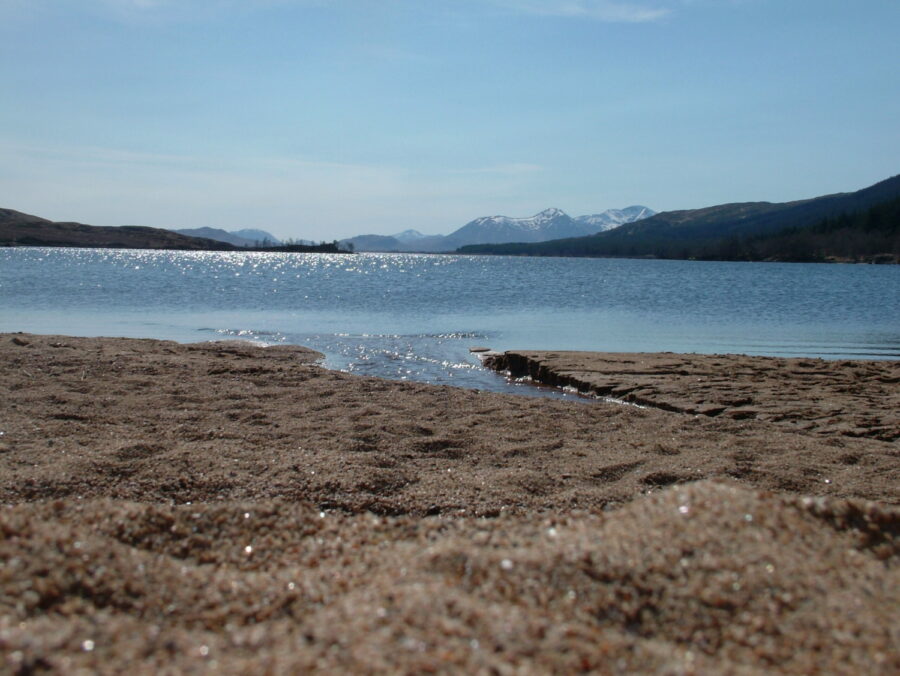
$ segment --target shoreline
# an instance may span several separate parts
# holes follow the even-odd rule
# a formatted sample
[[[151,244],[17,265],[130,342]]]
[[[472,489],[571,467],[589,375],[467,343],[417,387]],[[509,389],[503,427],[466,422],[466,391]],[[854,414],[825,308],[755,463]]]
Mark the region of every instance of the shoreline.
[[[528,379],[536,384],[564,389],[586,396],[613,400],[676,413],[741,420],[761,420],[826,435],[833,433],[854,437],[868,437],[890,442],[900,439],[900,360],[834,360],[751,356],[734,354],[612,353],[573,351],[511,351],[487,352],[483,360],[484,366],[514,379]]]
[[[766,358],[651,354],[652,368],[625,354],[523,352],[557,374],[586,373],[603,388],[614,378],[633,395],[657,402],[654,408],[540,399],[329,372],[314,362],[318,353],[298,346],[259,347],[237,342],[184,344],[156,340],[0,334],[0,534],[0,652],[8,669],[195,671],[199,673],[425,671],[560,673],[578,670],[705,673],[894,672],[899,668],[900,455],[893,435],[897,363],[848,361],[835,372]],[[717,406],[741,386],[755,389],[751,404],[736,399],[716,416],[697,412],[698,405]],[[708,388],[687,387],[699,369],[707,373]]]
[[[896,469],[893,438],[897,425],[897,362],[846,362],[843,374],[811,367],[817,382],[806,383],[792,360],[753,357],[689,355],[620,355],[597,353],[530,353],[555,356],[551,367],[565,373],[565,360],[587,359],[604,365],[630,394],[657,405],[645,408],[529,397],[348,374],[318,366],[319,353],[300,346],[260,346],[236,341],[184,344],[161,340],[0,334],[0,383],[9,391],[2,461],[20,457],[0,484],[0,500],[71,495],[178,501],[244,498],[304,499],[353,512],[367,509],[388,514],[463,513],[492,516],[504,510],[556,509],[562,506],[591,509],[620,505],[653,488],[706,478],[732,478],[766,490],[898,502],[897,489],[883,479]],[[206,459],[202,482],[193,471],[198,461],[214,451],[229,454],[237,469]],[[442,489],[447,469],[464,474],[454,492]],[[499,490],[488,478],[531,488],[527,492]],[[338,468],[352,477],[341,481],[321,479]],[[735,412],[711,416],[715,411],[728,397]],[[112,493],[103,477],[125,476]],[[706,373],[703,389],[697,388],[692,369]],[[761,392],[745,406],[747,389]],[[297,472],[301,461],[317,474]],[[41,462],[24,458],[38,448]],[[247,448],[259,449],[261,456],[244,454]],[[733,446],[724,456],[721,440]]]

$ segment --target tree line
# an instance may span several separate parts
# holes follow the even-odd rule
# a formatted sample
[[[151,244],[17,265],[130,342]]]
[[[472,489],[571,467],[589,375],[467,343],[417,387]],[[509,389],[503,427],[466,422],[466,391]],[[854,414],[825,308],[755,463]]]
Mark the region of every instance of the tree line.
[[[615,231],[589,237],[555,240],[540,243],[485,245],[459,248],[459,253],[482,253],[505,255],[648,258],[741,261],[819,262],[828,261],[881,262],[900,263],[900,198],[895,198],[859,211],[841,213],[804,227],[787,227],[771,233],[742,235],[734,234],[724,237],[677,237],[677,230],[669,235],[630,233],[626,236],[610,237]]]

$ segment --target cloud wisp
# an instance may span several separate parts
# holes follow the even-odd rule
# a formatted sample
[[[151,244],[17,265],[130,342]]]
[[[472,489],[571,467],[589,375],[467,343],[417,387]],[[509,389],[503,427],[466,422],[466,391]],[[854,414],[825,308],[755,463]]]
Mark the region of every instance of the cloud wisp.
[[[489,166],[464,169],[451,170],[450,174],[466,175],[485,174],[501,176],[518,176],[538,172],[542,170],[541,165],[526,163],[508,163]]]
[[[319,239],[352,236],[366,230],[374,232],[414,227],[423,231],[446,230],[481,213],[494,210],[506,196],[519,194],[522,184],[542,170],[536,165],[512,163],[456,170],[449,168],[423,174],[402,166],[343,163],[317,160],[313,158],[197,156],[139,152],[105,147],[33,146],[0,140],[0,153],[10,161],[0,168],[0,192],[16,196],[16,201],[2,206],[57,220],[76,220],[99,225],[139,224],[168,227],[266,227],[280,236]]]
[[[628,2],[618,2],[610,0],[491,0],[495,4],[514,11],[538,15],[590,19],[604,22],[627,23],[639,23],[657,21],[669,15],[671,10],[658,6],[652,7],[642,3]]]
[[[351,8],[355,5],[364,6],[360,0],[84,0],[83,9],[87,11],[100,11],[127,22],[149,20],[175,21],[208,18],[238,11],[245,12],[281,6],[332,7]],[[651,1],[647,0],[487,0],[491,4],[512,12],[532,15],[564,17],[614,23],[639,23],[656,21],[669,15],[672,11],[664,0]],[[25,9],[52,8],[54,3],[44,0],[0,0],[0,13],[22,13]]]

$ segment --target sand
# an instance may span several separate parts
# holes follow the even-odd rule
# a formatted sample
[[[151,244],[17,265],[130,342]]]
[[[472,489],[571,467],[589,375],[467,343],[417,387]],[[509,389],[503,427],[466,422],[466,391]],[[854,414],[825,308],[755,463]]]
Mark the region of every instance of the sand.
[[[0,647],[7,671],[194,673],[388,672],[545,673],[897,673],[900,667],[900,597],[896,362],[827,362],[682,355],[558,355],[547,373],[593,372],[584,382],[620,384],[611,394],[646,406],[555,401],[373,379],[326,371],[305,348],[0,334],[0,547]]]
[[[509,351],[488,356],[484,365],[514,377],[573,390],[593,397],[610,398],[668,411],[738,420],[762,420],[825,436],[866,437],[888,441],[900,440],[900,361],[827,361],[819,359],[752,357],[741,355],[715,355],[659,353],[620,354],[583,352]]]

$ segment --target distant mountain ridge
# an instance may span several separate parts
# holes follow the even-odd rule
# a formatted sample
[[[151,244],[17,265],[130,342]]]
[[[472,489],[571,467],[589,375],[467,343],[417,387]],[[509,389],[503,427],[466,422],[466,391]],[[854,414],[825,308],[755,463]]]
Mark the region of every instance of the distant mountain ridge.
[[[656,212],[646,207],[636,205],[620,209],[610,209],[599,214],[576,217],[575,221],[591,228],[598,228],[588,234],[609,230],[624,224],[638,221],[653,216]]]
[[[57,222],[10,209],[0,209],[0,246],[49,246],[201,250],[229,250],[233,248],[230,244],[215,240],[188,236],[166,229],[141,226],[95,226],[74,222]]]
[[[587,235],[604,231],[657,213],[647,207],[636,205],[620,209],[610,209],[605,212],[573,218],[559,208],[549,208],[533,216],[525,218],[516,218],[500,215],[477,218],[448,235],[425,236],[414,230],[408,230],[393,236],[373,235],[364,235],[342,240],[341,245],[352,244],[356,251],[405,251],[434,252],[451,251],[466,245],[517,242],[541,242],[554,239]]]
[[[264,245],[280,245],[282,242],[266,231],[255,229],[245,229],[234,231],[226,231],[222,229],[207,227],[200,228],[176,229],[172,231],[188,236],[204,238],[228,243],[238,247],[251,247]]]
[[[390,236],[402,242],[416,241],[428,237],[428,236],[414,229],[408,229],[402,232]]]
[[[586,237],[572,237],[536,243],[496,244],[482,244],[460,247],[459,253],[562,256],[612,256],[631,257],[744,259],[751,256],[745,244],[750,240],[765,238],[787,230],[801,230],[818,226],[823,220],[839,218],[843,215],[858,214],[900,198],[900,174],[868,187],[854,192],[833,194],[785,203],[753,202],[723,204],[699,209],[664,212]],[[879,227],[881,234],[891,232],[892,222],[885,222]],[[797,256],[784,252],[782,260],[797,260]],[[872,240],[873,236],[862,228],[865,236]],[[877,239],[890,248],[889,240]],[[736,253],[728,254],[730,248]]]
[[[129,225],[121,226],[96,226],[73,222],[57,222],[10,209],[0,208],[0,246],[9,247],[25,246],[142,249],[225,251],[267,251],[309,253],[348,253],[339,249],[336,243],[307,244],[291,242],[277,245],[271,242],[264,242],[267,232],[252,230],[239,231],[252,236],[263,235],[257,246],[237,246],[226,241],[186,235],[171,229]]]

